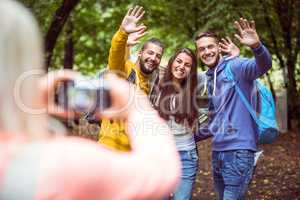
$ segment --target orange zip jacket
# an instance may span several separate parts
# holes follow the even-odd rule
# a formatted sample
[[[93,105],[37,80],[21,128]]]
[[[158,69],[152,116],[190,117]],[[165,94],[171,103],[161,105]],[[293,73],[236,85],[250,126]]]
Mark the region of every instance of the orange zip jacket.
[[[109,54],[108,66],[109,70],[117,73],[125,78],[130,79],[134,73],[135,75],[135,84],[146,93],[148,94],[149,90],[149,81],[150,77],[143,74],[136,65],[136,64],[126,59],[126,45],[128,37],[127,33],[120,29],[115,33],[112,39],[111,46]],[[99,134],[99,143],[103,144],[108,147],[113,149],[123,151],[127,151],[131,150],[131,145],[130,145],[128,136],[125,131],[125,125],[123,121],[118,120],[110,121],[112,120],[103,119],[102,121],[101,128]]]

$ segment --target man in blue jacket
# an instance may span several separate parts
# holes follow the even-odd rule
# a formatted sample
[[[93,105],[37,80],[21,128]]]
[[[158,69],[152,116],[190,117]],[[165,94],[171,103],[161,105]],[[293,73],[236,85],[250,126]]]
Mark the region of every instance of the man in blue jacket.
[[[254,166],[254,154],[257,150],[258,129],[250,114],[235,90],[234,84],[237,84],[254,108],[257,102],[255,93],[254,80],[266,73],[271,68],[272,64],[271,56],[265,46],[261,43],[258,35],[256,31],[254,21],[249,22],[242,18],[238,21],[234,21],[234,25],[238,32],[235,36],[241,43],[251,48],[255,58],[250,59],[237,57],[231,59],[221,58],[219,51],[220,45],[217,37],[214,33],[208,32],[201,33],[196,37],[195,42],[197,50],[197,57],[209,68],[206,74],[208,78],[209,108],[210,117],[208,127],[209,132],[213,135],[212,146],[212,160],[214,184],[218,200],[225,200],[244,199],[250,181],[252,177]],[[228,66],[234,76],[235,81],[229,80],[225,71]]]

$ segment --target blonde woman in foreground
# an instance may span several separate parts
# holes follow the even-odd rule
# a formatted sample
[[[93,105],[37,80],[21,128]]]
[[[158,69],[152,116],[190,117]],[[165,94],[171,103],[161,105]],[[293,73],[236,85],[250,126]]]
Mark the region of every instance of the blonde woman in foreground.
[[[36,76],[28,76],[28,74],[42,74],[42,41],[35,21],[29,12],[17,2],[8,0],[0,0],[0,24],[1,28],[0,37],[0,137],[0,199],[65,199],[78,200],[86,199],[90,200],[109,199],[160,199],[165,197],[175,189],[180,176],[180,161],[171,134],[166,124],[151,107],[145,95],[124,81],[112,75],[107,75],[106,80],[111,87],[112,107],[108,110],[115,111],[128,106],[120,112],[103,112],[101,117],[114,118],[126,119],[128,131],[132,146],[132,151],[128,153],[121,153],[112,151],[92,141],[73,137],[51,137],[47,127],[47,106],[49,112],[53,114],[65,114],[63,113],[55,113],[58,109],[51,99],[55,87],[60,80],[73,80],[79,75],[75,72],[67,71],[52,72],[41,79]],[[160,129],[160,134],[152,134],[152,129]],[[142,112],[135,105],[138,105],[148,112]],[[18,88],[20,80],[22,87]],[[135,96],[130,96],[133,92]]]

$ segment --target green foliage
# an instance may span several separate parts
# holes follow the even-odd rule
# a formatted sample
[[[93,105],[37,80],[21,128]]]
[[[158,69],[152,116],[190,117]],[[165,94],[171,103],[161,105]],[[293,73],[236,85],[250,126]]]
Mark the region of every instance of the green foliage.
[[[225,0],[221,1],[215,0],[151,0],[112,0],[108,1],[104,0],[81,0],[73,12],[70,18],[74,26],[73,34],[74,46],[74,69],[78,70],[85,74],[93,74],[107,65],[107,61],[111,38],[120,25],[122,19],[128,8],[136,4],[142,5],[147,10],[143,22],[148,28],[149,33],[143,40],[153,37],[159,38],[166,44],[167,48],[164,57],[166,60],[178,47],[187,47],[194,48],[193,39],[197,32],[211,30],[217,32],[221,37],[228,36],[234,39],[235,30],[233,26],[233,22],[242,16],[256,21],[257,29],[262,40],[269,48],[274,55],[274,46],[271,39],[270,31],[264,20],[267,14],[275,31],[278,44],[278,48],[282,51],[282,55],[286,55],[284,51],[284,45],[277,11],[271,8],[273,0],[245,0],[241,1],[231,0]],[[25,5],[31,9],[36,16],[42,28],[44,36],[48,29],[56,9],[62,4],[62,0],[50,0],[46,1],[42,0],[21,0]],[[54,51],[53,64],[54,68],[59,68],[63,66],[65,34],[62,32],[59,37]],[[252,56],[252,52],[248,49],[238,44],[237,40],[233,40],[240,46],[242,56]],[[296,79],[298,82],[300,78],[299,67],[299,56],[296,68]],[[272,76],[282,76],[282,73],[276,73],[281,68],[275,67],[272,71]],[[293,28],[295,28],[299,20],[295,17],[293,24]],[[296,36],[292,35],[292,42],[295,43]],[[274,59],[275,65],[279,65],[278,60]],[[280,83],[275,86],[280,87],[284,84]],[[282,78],[277,79],[272,77],[272,80],[282,80]],[[264,6],[260,3],[264,1]],[[266,10],[265,7],[270,8]]]
[[[46,33],[51,22],[53,16],[57,8],[61,5],[62,1],[63,0],[50,0],[46,1],[40,0],[18,0],[21,2],[32,11],[37,19],[44,34]]]

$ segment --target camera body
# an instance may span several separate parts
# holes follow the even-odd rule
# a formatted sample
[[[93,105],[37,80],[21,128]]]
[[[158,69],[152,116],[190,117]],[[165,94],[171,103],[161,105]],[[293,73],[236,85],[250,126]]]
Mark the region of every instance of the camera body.
[[[57,103],[61,106],[66,110],[73,110],[73,111],[90,115],[96,112],[100,112],[111,106],[111,100],[109,92],[109,87],[105,82],[102,76],[96,78],[92,78],[81,76],[74,80],[64,81],[60,83],[57,89],[57,94],[56,99]]]

